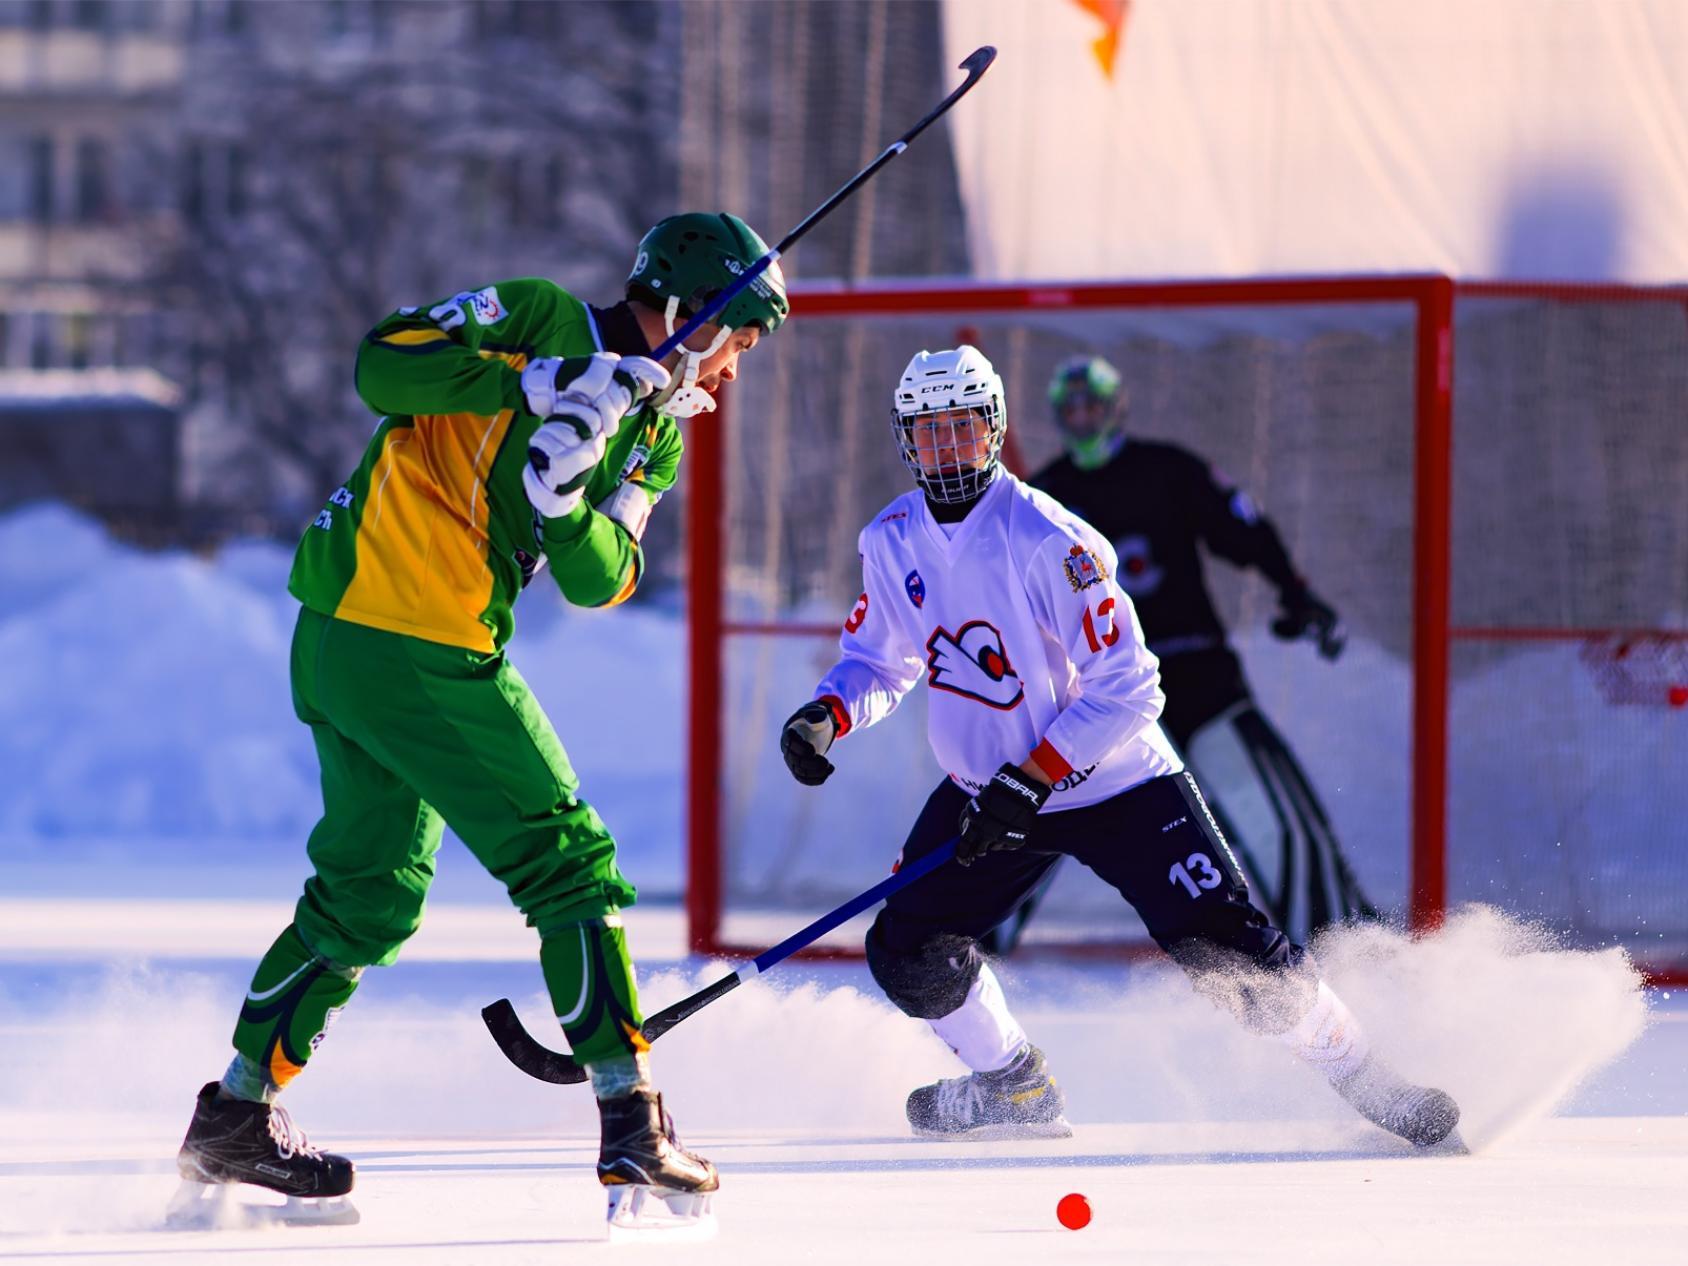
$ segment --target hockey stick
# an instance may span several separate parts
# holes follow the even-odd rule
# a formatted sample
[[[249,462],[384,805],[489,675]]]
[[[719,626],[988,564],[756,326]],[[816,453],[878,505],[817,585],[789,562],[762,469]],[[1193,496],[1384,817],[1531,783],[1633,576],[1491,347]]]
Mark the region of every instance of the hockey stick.
[[[751,285],[808,231],[895,157],[904,151],[913,140],[971,89],[995,59],[997,51],[993,46],[981,46],[958,65],[968,72],[966,80],[908,131],[890,145],[737,278],[735,282],[718,293],[650,354],[651,359],[661,362],[697,330],[725,308],[734,298]]]
[[[646,1019],[640,1030],[645,1039],[653,1042],[676,1025],[751,978],[765,972],[866,909],[937,868],[953,856],[957,841],[952,838],[930,853],[901,867],[896,873],[818,919],[754,959],[750,964]],[[519,1069],[536,1079],[557,1084],[573,1084],[586,1080],[588,1074],[571,1056],[545,1047],[526,1031],[509,1000],[501,999],[482,1009],[483,1020],[502,1053]]]

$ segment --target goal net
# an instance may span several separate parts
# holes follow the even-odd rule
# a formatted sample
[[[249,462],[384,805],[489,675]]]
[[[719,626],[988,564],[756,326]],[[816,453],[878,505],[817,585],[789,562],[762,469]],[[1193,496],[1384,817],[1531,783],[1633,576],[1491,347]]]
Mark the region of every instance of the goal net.
[[[761,348],[722,413],[691,428],[687,500],[692,679],[689,901],[695,947],[762,949],[886,875],[924,799],[943,776],[925,744],[924,692],[918,687],[887,722],[843,739],[833,753],[839,772],[820,790],[795,785],[777,753],[779,727],[828,667],[860,588],[856,535],[881,506],[911,486],[889,435],[889,394],[911,353],[971,341],[991,357],[1007,384],[1011,466],[1027,476],[1060,452],[1044,393],[1054,365],[1080,351],[1110,358],[1131,391],[1130,434],[1183,444],[1225,470],[1276,523],[1297,566],[1342,612],[1351,642],[1336,664],[1266,633],[1276,599],[1265,579],[1210,559],[1206,576],[1259,703],[1305,766],[1366,895],[1384,910],[1428,924],[1452,901],[1484,900],[1545,920],[1585,943],[1621,940],[1657,961],[1688,960],[1688,852],[1659,828],[1688,805],[1663,768],[1687,711],[1608,703],[1586,658],[1592,639],[1615,628],[1682,629],[1688,614],[1688,528],[1682,498],[1688,331],[1680,298],[1454,292],[1442,278],[1397,278],[1115,286],[806,288],[795,296],[793,319]],[[1027,944],[1086,949],[1141,944],[1143,929],[1112,890],[1069,861],[1027,932]],[[829,943],[859,951],[860,923]]]
[[[1589,287],[1469,285],[1459,288],[1454,329],[1453,558],[1447,780],[1447,871],[1450,902],[1483,901],[1524,913],[1589,945],[1622,943],[1663,979],[1688,977],[1688,764],[1688,497],[1688,292]]]

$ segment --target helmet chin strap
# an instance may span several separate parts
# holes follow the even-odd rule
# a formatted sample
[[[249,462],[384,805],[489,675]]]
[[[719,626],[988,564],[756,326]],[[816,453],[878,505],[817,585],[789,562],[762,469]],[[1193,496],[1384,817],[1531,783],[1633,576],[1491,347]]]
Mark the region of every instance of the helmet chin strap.
[[[702,363],[722,347],[733,332],[724,326],[708,347],[701,351],[694,351],[681,345],[677,350],[681,359],[676,373],[671,376],[669,387],[652,399],[650,406],[659,412],[678,418],[687,418],[715,410],[716,402],[709,392],[695,385]],[[678,296],[668,296],[664,314],[665,332],[670,337],[676,332],[679,301]]]

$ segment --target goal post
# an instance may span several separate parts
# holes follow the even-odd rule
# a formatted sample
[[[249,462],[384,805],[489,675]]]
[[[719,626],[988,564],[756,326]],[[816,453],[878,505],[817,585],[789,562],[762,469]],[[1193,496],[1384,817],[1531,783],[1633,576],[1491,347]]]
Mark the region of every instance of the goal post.
[[[839,774],[818,792],[781,777],[776,730],[826,667],[859,588],[854,535],[876,509],[909,486],[890,444],[887,401],[902,365],[914,351],[974,339],[1007,380],[1010,434],[1030,472],[1059,451],[1042,393],[1054,363],[1075,351],[1105,354],[1123,369],[1132,398],[1131,433],[1181,442],[1225,469],[1265,505],[1312,582],[1351,620],[1354,652],[1327,674],[1306,647],[1282,647],[1259,635],[1270,612],[1267,588],[1218,564],[1207,572],[1264,712],[1288,733],[1380,902],[1416,929],[1434,928],[1452,902],[1486,898],[1450,860],[1449,823],[1466,821],[1454,798],[1476,794],[1451,775],[1461,744],[1450,739],[1450,703],[1474,626],[1504,630],[1512,621],[1456,615],[1456,575],[1486,594],[1507,566],[1455,536],[1469,484],[1505,471],[1515,456],[1477,424],[1477,414],[1530,403],[1503,399],[1537,355],[1563,361],[1568,347],[1617,374],[1636,337],[1612,311],[1647,308],[1646,372],[1659,376],[1681,330],[1653,329],[1668,293],[1606,289],[1586,300],[1566,288],[1501,294],[1418,275],[1150,283],[1008,285],[938,282],[794,287],[792,318],[712,414],[689,427],[685,499],[688,641],[687,905],[692,949],[709,954],[756,953],[795,925],[883,877],[926,793],[941,775],[925,752],[919,687],[888,722],[838,745]],[[1069,950],[1140,949],[1141,927],[1117,916],[1117,895],[1077,893],[1070,909],[1051,907],[1048,944]],[[1631,422],[1641,429],[1683,403],[1672,380],[1658,383]],[[1635,951],[1663,973],[1688,956],[1688,927],[1680,941]],[[1546,313],[1579,300],[1604,305],[1594,320],[1561,330]],[[1622,384],[1577,385],[1591,411]],[[859,927],[822,947],[823,952],[860,953]],[[1637,613],[1644,628],[1670,622],[1662,607]],[[1478,357],[1455,378],[1466,332]],[[1590,635],[1619,621],[1588,621]],[[1462,482],[1462,454],[1477,464]]]

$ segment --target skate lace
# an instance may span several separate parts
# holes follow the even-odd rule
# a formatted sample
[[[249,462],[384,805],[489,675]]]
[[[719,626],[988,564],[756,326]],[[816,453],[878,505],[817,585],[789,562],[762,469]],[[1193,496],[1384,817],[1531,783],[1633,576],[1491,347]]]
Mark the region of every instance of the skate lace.
[[[969,1124],[982,1114],[984,1105],[982,1092],[976,1079],[972,1077],[939,1080],[937,1095],[937,1109],[940,1119],[956,1120],[963,1124]]]
[[[288,1160],[298,1156],[318,1160],[322,1154],[320,1149],[312,1147],[304,1131],[295,1125],[286,1109],[272,1105],[269,1113],[268,1132],[276,1143],[280,1159]]]

